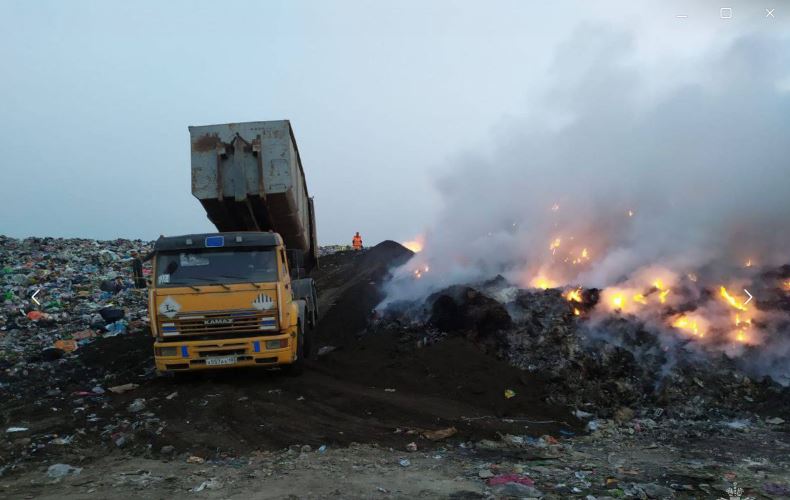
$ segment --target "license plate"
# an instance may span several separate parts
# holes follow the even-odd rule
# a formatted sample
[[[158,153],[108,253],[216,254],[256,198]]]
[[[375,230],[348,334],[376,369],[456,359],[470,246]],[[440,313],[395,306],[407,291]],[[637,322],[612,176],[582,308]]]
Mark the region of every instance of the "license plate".
[[[237,363],[237,358],[234,356],[228,356],[224,357],[216,357],[206,358],[206,365],[214,366],[223,365],[231,365]]]

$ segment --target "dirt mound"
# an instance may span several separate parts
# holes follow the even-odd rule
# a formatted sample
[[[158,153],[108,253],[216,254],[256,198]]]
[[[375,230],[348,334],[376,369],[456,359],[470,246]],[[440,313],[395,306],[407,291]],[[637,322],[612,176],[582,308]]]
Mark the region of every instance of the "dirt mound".
[[[381,286],[393,268],[403,263],[413,256],[412,252],[394,241],[385,241],[373,247],[362,251],[352,251],[338,252],[321,259],[320,266],[313,275],[319,291],[319,312],[321,317],[316,333],[317,339],[340,343],[352,342],[358,334],[366,328],[374,308],[383,298]]]

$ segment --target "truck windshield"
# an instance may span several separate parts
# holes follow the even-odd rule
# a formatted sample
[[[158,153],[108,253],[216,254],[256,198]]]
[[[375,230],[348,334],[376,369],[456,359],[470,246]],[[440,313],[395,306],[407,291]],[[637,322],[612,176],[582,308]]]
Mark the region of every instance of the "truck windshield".
[[[231,250],[224,248],[185,252],[164,252],[156,255],[156,282],[159,287],[221,283],[273,282],[278,280],[276,254],[274,250],[249,249],[235,249]]]

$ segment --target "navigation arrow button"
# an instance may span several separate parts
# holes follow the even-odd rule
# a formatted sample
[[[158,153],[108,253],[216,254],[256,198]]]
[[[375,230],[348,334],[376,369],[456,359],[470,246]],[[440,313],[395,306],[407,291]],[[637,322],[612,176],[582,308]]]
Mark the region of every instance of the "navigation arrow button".
[[[744,292],[748,295],[749,298],[745,301],[743,305],[745,306],[747,304],[751,301],[753,297],[748,290],[744,288]]]

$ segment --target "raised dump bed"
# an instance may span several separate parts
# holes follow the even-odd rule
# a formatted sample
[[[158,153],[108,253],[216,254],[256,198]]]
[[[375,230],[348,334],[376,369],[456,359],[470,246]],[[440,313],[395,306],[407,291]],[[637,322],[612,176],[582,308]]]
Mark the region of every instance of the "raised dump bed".
[[[191,139],[192,194],[201,202],[209,218],[219,231],[275,231],[281,235],[289,251],[300,250],[304,257],[303,266],[309,269],[317,262],[317,242],[313,200],[309,196],[297,145],[289,120],[236,123],[189,127]]]

